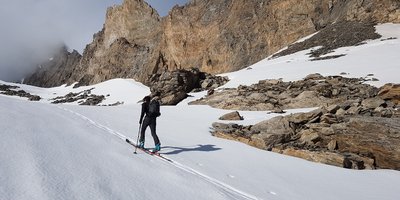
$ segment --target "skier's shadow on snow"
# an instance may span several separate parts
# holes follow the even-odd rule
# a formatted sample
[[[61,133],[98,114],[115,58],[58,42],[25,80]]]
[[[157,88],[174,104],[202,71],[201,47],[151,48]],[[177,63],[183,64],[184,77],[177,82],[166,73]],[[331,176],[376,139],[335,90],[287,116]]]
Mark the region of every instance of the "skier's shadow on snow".
[[[164,146],[163,149],[172,149],[174,150],[163,153],[164,154],[169,155],[178,154],[184,152],[197,151],[208,152],[220,150],[222,149],[214,146],[216,145],[202,145],[200,144],[194,147],[180,147]]]

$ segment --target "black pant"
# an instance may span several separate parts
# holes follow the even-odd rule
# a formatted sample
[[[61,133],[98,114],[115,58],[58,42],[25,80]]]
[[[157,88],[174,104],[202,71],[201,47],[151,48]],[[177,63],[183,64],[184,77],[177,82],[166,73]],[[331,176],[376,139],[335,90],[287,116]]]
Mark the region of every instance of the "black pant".
[[[158,137],[156,133],[156,117],[150,117],[146,116],[143,121],[141,129],[140,141],[145,141],[145,132],[148,126],[150,126],[151,133],[154,140],[155,145],[160,144],[159,138]]]

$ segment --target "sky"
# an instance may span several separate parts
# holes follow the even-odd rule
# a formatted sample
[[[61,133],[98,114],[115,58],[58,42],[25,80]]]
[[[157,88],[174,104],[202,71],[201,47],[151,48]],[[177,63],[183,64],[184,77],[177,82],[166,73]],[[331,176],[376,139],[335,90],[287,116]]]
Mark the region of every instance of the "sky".
[[[111,6],[117,4],[121,4],[123,0],[56,0],[24,0],[12,1],[0,0],[0,22],[1,26],[0,33],[0,80],[11,81],[19,81],[36,67],[34,63],[49,57],[55,48],[65,43],[68,47],[70,51],[74,49],[81,53],[87,44],[91,42],[94,34],[101,30],[105,20],[106,9]],[[177,4],[184,5],[189,0],[146,0],[150,5],[158,11],[161,16],[165,16],[172,7]]]

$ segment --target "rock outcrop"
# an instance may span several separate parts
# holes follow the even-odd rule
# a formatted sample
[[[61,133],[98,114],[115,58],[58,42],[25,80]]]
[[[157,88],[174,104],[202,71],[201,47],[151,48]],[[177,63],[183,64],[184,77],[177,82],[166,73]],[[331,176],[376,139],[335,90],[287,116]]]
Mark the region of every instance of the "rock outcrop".
[[[18,86],[14,86],[2,84],[0,84],[0,94],[4,95],[13,96],[17,96],[21,97],[28,98],[29,101],[40,101],[41,99],[41,97],[37,95],[33,95],[23,90],[20,90]]]
[[[237,88],[228,88],[190,103],[191,104],[204,104],[223,109],[238,110],[251,110],[249,111],[265,110],[288,109],[318,107],[322,105],[339,103],[351,99],[358,100],[377,96],[379,89],[368,84],[363,83],[368,79],[362,78],[347,78],[339,76],[332,76],[324,77],[319,74],[311,74],[302,80],[290,82],[284,82],[280,80],[261,80],[259,83],[248,86],[240,86]]]
[[[378,94],[382,99],[389,100],[397,104],[400,104],[400,84],[394,84],[388,83],[381,87],[379,92]]]
[[[134,78],[142,82],[146,83],[149,76],[157,71],[160,54],[159,46],[162,34],[161,29],[161,20],[156,11],[152,8],[143,0],[124,0],[122,5],[112,7],[107,10],[106,19],[103,30],[94,35],[94,41],[85,48],[82,60],[78,71],[82,72],[80,76],[74,77],[75,81],[79,81],[82,85],[86,85],[103,81],[109,79],[119,77],[121,78],[126,77]]]
[[[154,74],[150,77],[149,81],[150,89],[153,94],[157,93],[160,95],[162,104],[165,105],[175,105],[184,99],[188,97],[187,93],[192,92],[197,92],[207,90],[211,90],[223,85],[228,81],[228,77],[214,76],[208,73],[200,72],[198,69],[195,68],[188,70],[181,69],[183,70],[166,71],[160,74]]]
[[[312,60],[317,60],[335,58],[340,57],[345,55],[340,55],[325,57],[320,57],[325,54],[330,53],[334,50],[341,47],[350,46],[360,45],[367,40],[377,39],[381,37],[380,35],[375,32],[376,31],[373,23],[360,22],[352,21],[342,21],[337,23],[329,25],[310,38],[304,41],[296,43],[291,45],[286,49],[274,55],[274,57],[282,56],[291,54],[300,51],[309,49],[315,47],[319,47],[318,49],[311,51],[310,56],[315,58]]]
[[[49,100],[53,101],[51,103],[55,104],[68,103],[76,102],[80,105],[85,105],[94,106],[100,104],[104,99],[105,101],[105,96],[103,95],[99,95],[91,94],[91,92],[94,88],[86,90],[77,93],[73,93],[71,92],[64,96],[59,96]]]
[[[225,114],[218,119],[220,120],[244,120],[243,115],[242,117],[238,111],[233,111],[235,112],[232,112]]]
[[[378,98],[366,99],[361,102],[345,103],[322,108],[306,113],[300,113],[287,116],[279,116],[259,123],[252,126],[243,126],[235,124],[228,124],[214,123],[212,135],[220,137],[240,141],[259,148],[314,161],[346,168],[361,169],[370,169],[383,168],[400,170],[400,125],[399,111],[395,105]],[[381,102],[379,103],[365,103],[363,102]]]
[[[160,18],[156,11],[142,0],[124,0],[122,5],[113,7],[108,9],[103,30],[94,35],[93,42],[87,46],[80,61],[71,67],[66,67],[62,64],[44,72],[36,73],[30,79],[29,83],[44,86],[51,86],[80,81],[80,85],[91,84],[118,77],[127,78],[132,78],[149,85],[149,76],[167,71],[196,68],[212,74],[233,71],[244,68],[274,53],[284,47],[303,37],[322,29],[335,22],[354,21],[361,23],[369,23],[400,22],[400,2],[396,0],[368,1],[362,0],[273,0],[269,1],[261,0],[193,0],[183,7],[175,6],[166,17]],[[60,78],[49,79],[56,76]]]
[[[236,124],[213,123],[212,135],[219,137],[239,141],[258,148],[298,157],[317,162],[353,169],[372,169],[383,168],[400,170],[400,106],[398,100],[398,84],[387,84],[380,89],[363,83],[366,78],[346,78],[338,76],[332,76],[324,77],[318,74],[311,74],[302,80],[293,82],[285,82],[278,80],[265,80],[250,86],[241,86],[237,89],[230,89],[210,95],[200,101],[222,108],[236,109],[261,110],[268,108],[282,108],[321,107],[308,113],[298,113],[285,116],[278,116],[251,126],[243,126]],[[368,75],[369,80],[373,75]]]

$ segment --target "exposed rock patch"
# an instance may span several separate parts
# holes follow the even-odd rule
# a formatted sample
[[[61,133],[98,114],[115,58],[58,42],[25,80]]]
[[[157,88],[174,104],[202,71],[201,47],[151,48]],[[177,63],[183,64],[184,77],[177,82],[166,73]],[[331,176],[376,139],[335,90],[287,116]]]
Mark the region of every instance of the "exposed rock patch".
[[[280,80],[263,80],[256,84],[249,86],[240,86],[236,89],[226,89],[190,103],[191,104],[206,104],[217,108],[235,110],[268,110],[301,108],[318,107],[322,105],[330,105],[339,103],[350,99],[359,100],[377,96],[379,89],[367,84],[363,84],[366,78],[347,78],[339,76],[330,76],[324,77],[319,74],[311,74],[302,80],[289,82],[284,82]]]
[[[218,119],[220,120],[243,120],[244,118],[240,115],[238,111],[233,111],[235,112],[232,112],[225,114]]]
[[[390,83],[381,87],[379,92],[378,95],[379,96],[383,99],[385,100],[389,100],[395,103],[396,104],[400,104],[400,84],[390,84]]]
[[[237,89],[229,89],[215,93],[194,103],[205,103],[222,108],[237,109],[266,109],[312,107],[321,107],[308,113],[298,113],[285,116],[280,116],[249,126],[243,126],[235,124],[228,124],[214,123],[212,134],[215,136],[242,142],[258,148],[298,157],[317,162],[353,169],[374,169],[383,168],[400,170],[400,114],[398,98],[399,84],[387,84],[380,88],[362,83],[375,75],[369,74],[364,78],[346,78],[338,76],[331,76],[325,77],[319,74],[310,74],[302,80],[291,82],[284,82],[280,80],[265,80],[250,86],[241,86]]]
[[[220,131],[212,131],[212,135],[218,137],[242,142],[248,144],[250,144],[255,143],[250,139],[251,135],[249,132],[251,127],[252,126],[247,126],[247,127],[232,123],[228,124],[215,122],[211,125],[217,130],[224,130],[224,132]],[[251,145],[256,147],[256,144]]]
[[[235,124],[228,124],[214,123],[212,134],[219,137],[240,141],[259,148],[302,158],[312,161],[333,165],[346,168],[359,169],[370,169],[383,168],[400,170],[400,124],[399,111],[394,106],[388,107],[390,103],[385,101],[374,98],[354,102],[347,102],[340,104],[322,108],[306,113],[300,113],[287,116],[279,116],[266,121],[261,122],[252,126],[242,126]],[[380,103],[363,104],[364,101],[378,102]],[[392,113],[388,115],[385,113]]]
[[[40,101],[41,99],[41,97],[37,95],[33,95],[23,90],[18,90],[19,87],[17,86],[13,86],[2,84],[0,86],[0,94],[11,96],[16,96],[28,98],[29,101]]]
[[[345,55],[330,56],[322,57],[321,56],[331,52],[336,49],[341,47],[352,46],[358,45],[367,40],[377,39],[381,37],[380,35],[375,32],[375,28],[373,23],[352,22],[346,21],[341,22],[335,23],[328,26],[321,30],[310,38],[304,41],[290,45],[288,48],[274,55],[276,57],[288,55],[300,51],[308,49],[315,47],[321,47],[317,49],[310,52],[310,57],[314,58],[311,60],[320,60],[337,58]]]
[[[71,92],[64,96],[62,96],[51,99],[53,104],[70,103],[74,102],[78,102],[79,105],[88,105],[92,106],[100,104],[104,99],[105,101],[105,96],[103,95],[97,95],[91,94],[91,90],[95,89],[93,88],[77,93],[73,93]]]
[[[327,56],[322,57],[318,57],[311,59],[311,61],[326,60],[333,59],[345,56],[345,54],[341,54],[337,55]]]

